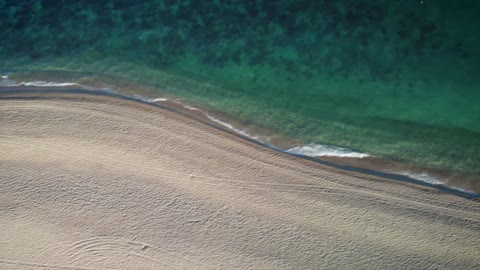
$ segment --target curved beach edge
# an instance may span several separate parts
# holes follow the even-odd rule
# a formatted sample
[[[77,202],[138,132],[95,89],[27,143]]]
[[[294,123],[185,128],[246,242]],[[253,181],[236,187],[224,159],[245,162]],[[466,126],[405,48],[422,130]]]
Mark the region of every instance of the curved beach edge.
[[[161,104],[150,99],[146,99],[139,96],[128,96],[112,91],[71,87],[63,88],[37,87],[26,85],[21,85],[12,87],[0,86],[0,100],[4,99],[29,99],[44,98],[44,94],[54,95],[49,98],[55,98],[55,94],[61,95],[62,94],[89,95],[115,98],[137,102],[141,104],[155,107],[170,111],[230,134],[253,143],[300,159],[307,160],[340,170],[368,175],[406,183],[416,185],[420,187],[426,187],[435,189],[467,198],[476,199],[480,199],[480,193],[447,186],[442,184],[438,184],[426,182],[404,175],[357,167],[348,165],[344,165],[300,154],[292,153],[292,152],[261,141],[241,133],[236,132],[207,118],[201,117],[194,113],[171,106]]]
[[[0,176],[0,212],[0,267],[20,267],[88,269],[314,269],[321,265],[329,269],[399,269],[412,268],[473,269],[479,265],[480,252],[479,247],[480,206],[478,198],[445,191],[432,186],[400,180],[374,172],[364,172],[280,151],[216,125],[201,115],[175,106],[166,106],[112,93],[71,89],[57,90],[12,89],[0,93]]]

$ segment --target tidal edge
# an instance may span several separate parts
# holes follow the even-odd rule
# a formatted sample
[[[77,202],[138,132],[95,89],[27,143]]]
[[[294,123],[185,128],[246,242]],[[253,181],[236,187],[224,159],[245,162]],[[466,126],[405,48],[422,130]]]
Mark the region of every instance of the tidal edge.
[[[4,87],[0,86],[0,100],[27,100],[44,99],[37,94],[68,94],[89,95],[111,97],[135,102],[169,111],[183,116],[222,131],[243,139],[255,144],[271,149],[275,151],[302,159],[318,163],[333,168],[387,179],[415,185],[419,187],[426,187],[435,189],[444,192],[456,195],[470,200],[480,201],[480,194],[472,191],[462,190],[443,185],[439,185],[420,181],[406,176],[392,173],[388,173],[364,168],[338,164],[316,158],[288,152],[285,150],[253,139],[233,131],[224,127],[205,120],[174,108],[151,102],[146,101],[139,98],[120,94],[112,91],[100,90],[95,90],[76,88],[61,89],[30,87]]]

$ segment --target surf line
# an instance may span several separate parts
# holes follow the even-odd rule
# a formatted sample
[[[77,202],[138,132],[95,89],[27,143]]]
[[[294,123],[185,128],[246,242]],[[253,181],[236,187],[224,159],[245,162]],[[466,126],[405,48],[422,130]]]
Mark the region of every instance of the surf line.
[[[220,126],[216,123],[199,118],[195,116],[161,104],[152,102],[147,99],[142,99],[138,97],[134,97],[125,95],[112,91],[79,88],[45,87],[33,87],[25,88],[25,84],[23,87],[0,86],[0,100],[17,99],[29,100],[40,99],[39,94],[65,94],[88,95],[111,97],[135,102],[169,111],[183,116],[211,127],[225,132],[253,143],[288,155],[318,163],[323,165],[342,170],[385,178],[390,180],[394,180],[432,188],[466,198],[476,200],[480,199],[480,194],[470,191],[464,190],[442,185],[425,182],[403,175],[378,171],[357,167],[342,165],[308,156],[292,152],[254,139],[250,137],[234,131],[222,125]]]

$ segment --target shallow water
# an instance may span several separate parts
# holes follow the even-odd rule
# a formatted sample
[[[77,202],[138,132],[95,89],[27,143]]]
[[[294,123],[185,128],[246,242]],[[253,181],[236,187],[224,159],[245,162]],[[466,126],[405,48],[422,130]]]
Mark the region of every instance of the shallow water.
[[[255,126],[289,137],[296,142],[307,145],[329,145],[427,167],[480,175],[480,56],[479,1],[472,1],[383,1],[228,1],[159,1],[119,1],[95,3],[88,0],[65,4],[60,1],[0,1],[0,24],[3,34],[0,44],[0,68],[2,75],[34,72],[55,71],[60,78],[63,71],[74,71],[89,77],[100,76],[125,79],[120,84],[141,83],[168,95],[180,98],[237,119],[244,125]]]

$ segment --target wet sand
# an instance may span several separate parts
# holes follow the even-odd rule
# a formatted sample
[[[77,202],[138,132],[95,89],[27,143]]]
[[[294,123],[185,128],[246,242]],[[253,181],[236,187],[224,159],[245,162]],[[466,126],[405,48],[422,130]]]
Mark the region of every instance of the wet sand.
[[[0,269],[338,269],[472,269],[480,267],[480,204],[478,199],[459,196],[429,187],[368,175],[340,170],[312,161],[280,153],[169,109],[117,97],[64,92],[38,93],[18,91],[0,94],[0,226]]]

